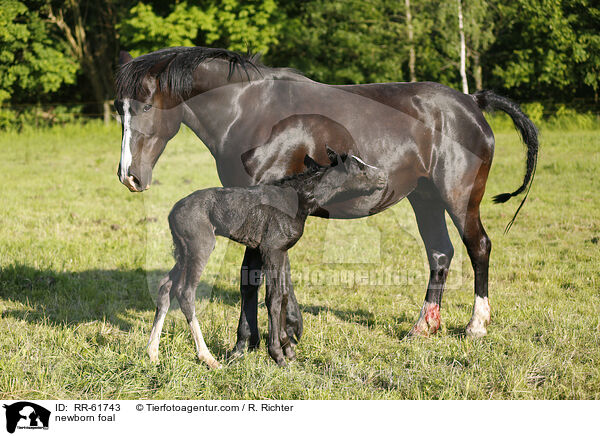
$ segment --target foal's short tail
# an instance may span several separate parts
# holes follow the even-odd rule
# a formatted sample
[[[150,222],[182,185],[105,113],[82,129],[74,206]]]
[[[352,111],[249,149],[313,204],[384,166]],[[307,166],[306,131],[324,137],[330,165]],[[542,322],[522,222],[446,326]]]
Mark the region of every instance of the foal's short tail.
[[[519,105],[507,98],[498,95],[490,91],[486,90],[477,92],[472,95],[480,108],[486,111],[491,111],[499,109],[505,112],[510,116],[519,132],[524,143],[527,147],[527,156],[526,171],[522,185],[518,189],[511,193],[503,193],[495,196],[492,200],[496,203],[503,203],[507,201],[512,197],[520,194],[527,189],[527,191],[512,219],[505,229],[505,233],[509,231],[524,203],[529,193],[535,175],[539,145],[538,138],[538,130],[534,124],[521,110]]]

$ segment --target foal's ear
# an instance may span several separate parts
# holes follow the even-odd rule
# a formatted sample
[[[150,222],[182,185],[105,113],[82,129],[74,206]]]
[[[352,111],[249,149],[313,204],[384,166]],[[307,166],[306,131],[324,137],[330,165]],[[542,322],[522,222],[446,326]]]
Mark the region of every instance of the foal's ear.
[[[320,167],[318,163],[316,162],[307,154],[304,159],[304,164],[307,168],[308,169],[316,169]]]
[[[160,60],[154,65],[152,66],[148,72],[151,76],[157,76],[163,72],[174,58],[178,55],[174,54],[172,55],[164,58]]]
[[[338,162],[339,155],[333,150],[327,146],[326,145],[326,150],[330,163],[333,165],[337,164]]]
[[[119,65],[122,66],[128,63],[133,60],[133,57],[126,51],[122,50],[119,54]]]

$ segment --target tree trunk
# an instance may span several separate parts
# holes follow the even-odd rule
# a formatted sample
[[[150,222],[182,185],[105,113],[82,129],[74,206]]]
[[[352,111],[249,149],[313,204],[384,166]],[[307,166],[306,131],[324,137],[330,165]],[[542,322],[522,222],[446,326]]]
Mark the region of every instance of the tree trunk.
[[[463,93],[468,94],[468,85],[466,73],[466,50],[465,37],[463,23],[462,4],[462,0],[458,0],[458,16],[459,22],[460,44],[460,73],[462,81],[462,87]]]
[[[409,64],[410,82],[416,82],[417,80],[415,70],[416,56],[415,54],[414,39],[412,23],[412,18],[410,8],[410,0],[405,0],[407,29],[409,45]]]
[[[106,125],[110,120],[110,106],[105,103],[110,96],[112,89],[110,78],[112,74],[110,60],[101,55],[95,55],[91,47],[89,39],[87,37],[82,15],[77,0],[71,0],[66,3],[54,13],[52,9],[49,10],[48,17],[50,22],[54,24],[60,29],[64,36],[74,57],[78,60],[84,72],[90,83],[96,106],[96,114],[102,114]],[[65,21],[63,8],[71,14],[73,22],[72,27]]]
[[[482,67],[480,61],[480,57],[479,53],[477,53],[473,52],[472,57],[471,55],[473,62],[473,75],[475,82],[475,86],[476,90],[480,90],[483,88],[482,81]]]

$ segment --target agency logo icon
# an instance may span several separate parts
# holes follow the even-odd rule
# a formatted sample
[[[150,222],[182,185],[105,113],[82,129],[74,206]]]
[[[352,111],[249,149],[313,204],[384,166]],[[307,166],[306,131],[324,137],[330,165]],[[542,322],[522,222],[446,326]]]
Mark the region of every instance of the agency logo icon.
[[[31,402],[22,401],[14,403],[11,405],[2,405],[6,410],[6,428],[9,433],[14,433],[16,429],[48,429],[51,412],[43,407]]]

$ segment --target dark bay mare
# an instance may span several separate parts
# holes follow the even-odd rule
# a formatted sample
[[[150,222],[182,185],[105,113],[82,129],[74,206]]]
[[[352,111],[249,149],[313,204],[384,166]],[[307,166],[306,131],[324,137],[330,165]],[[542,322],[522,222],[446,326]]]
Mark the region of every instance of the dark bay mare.
[[[265,302],[268,310],[268,352],[278,365],[286,366],[286,359],[294,359],[295,355],[286,327],[286,308],[292,286],[287,252],[302,236],[306,219],[320,207],[337,200],[371,194],[384,188],[387,183],[385,172],[367,164],[353,156],[339,155],[328,148],[330,166],[321,166],[308,155],[303,158],[307,171],[269,183],[246,187],[209,188],[194,192],[176,203],[169,215],[169,224],[175,248],[176,264],[160,284],[156,312],[148,348],[151,361],[157,361],[161,330],[172,298],[177,298],[190,327],[196,346],[197,357],[213,369],[219,366],[205,344],[195,312],[196,289],[202,273],[215,246],[216,235],[229,238],[259,252],[262,260],[266,286]]]
[[[430,276],[424,303],[419,317],[410,334],[428,336],[440,327],[440,305],[453,250],[445,222],[445,211],[449,214],[462,237],[473,266],[475,298],[472,316],[466,328],[467,335],[478,337],[486,334],[491,317],[488,299],[488,269],[491,243],[481,222],[479,208],[494,154],[494,136],[481,111],[499,109],[511,116],[527,148],[526,171],[522,185],[517,190],[494,197],[500,203],[529,189],[533,180],[538,152],[537,129],[514,102],[488,91],[467,95],[437,83],[394,83],[351,85],[329,85],[315,82],[293,70],[265,67],[256,60],[226,50],[197,47],[175,47],[156,51],[134,59],[123,51],[116,81],[117,96],[115,105],[122,118],[123,136],[118,174],[120,181],[132,191],[141,192],[150,186],[153,168],[168,142],[183,123],[192,129],[214,156],[220,180],[225,187],[261,184],[305,170],[303,158],[308,154],[321,164],[327,164],[326,144],[338,153],[350,152],[386,172],[388,181],[386,189],[320,208],[313,215],[338,218],[364,217],[381,211],[407,197],[414,211],[430,265]],[[236,350],[243,353],[248,342],[251,348],[258,346],[257,309],[258,284],[241,282],[242,305]],[[302,319],[294,293],[290,290],[287,312],[288,337],[299,339],[302,332]],[[261,271],[264,264],[257,249],[247,248],[241,271]]]

